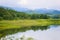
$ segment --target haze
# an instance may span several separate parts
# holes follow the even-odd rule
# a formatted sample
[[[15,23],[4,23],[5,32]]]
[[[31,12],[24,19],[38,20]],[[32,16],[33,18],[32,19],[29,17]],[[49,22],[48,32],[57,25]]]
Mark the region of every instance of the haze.
[[[60,0],[0,0],[0,6],[1,6],[14,7],[18,8],[21,7],[31,9],[38,9],[42,8],[51,9],[55,9],[60,10]]]

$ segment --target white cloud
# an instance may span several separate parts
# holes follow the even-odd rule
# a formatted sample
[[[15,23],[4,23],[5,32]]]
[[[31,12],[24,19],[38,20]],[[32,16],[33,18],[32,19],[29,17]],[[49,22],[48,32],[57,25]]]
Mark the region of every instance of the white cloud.
[[[0,5],[3,6],[14,7],[15,6],[16,8],[18,0],[0,0]]]
[[[12,7],[23,7],[31,9],[44,8],[48,8],[51,9],[49,8],[54,9],[60,9],[60,0],[0,0],[0,5]]]

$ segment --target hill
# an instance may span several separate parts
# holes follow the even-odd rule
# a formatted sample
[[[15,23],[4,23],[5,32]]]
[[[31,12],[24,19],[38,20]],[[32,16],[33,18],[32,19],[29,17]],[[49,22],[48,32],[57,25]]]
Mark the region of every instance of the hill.
[[[56,18],[57,19],[58,18],[59,20],[60,16],[60,11],[56,11],[56,10],[53,11],[49,10],[51,11],[47,10],[41,10],[43,11],[39,10],[30,10],[26,9],[25,11],[17,11],[11,8],[4,7],[0,7],[0,20],[10,20],[23,19],[48,19],[52,18],[55,19]],[[21,9],[20,8],[20,10],[21,10]],[[23,8],[23,10],[24,10],[24,9]]]

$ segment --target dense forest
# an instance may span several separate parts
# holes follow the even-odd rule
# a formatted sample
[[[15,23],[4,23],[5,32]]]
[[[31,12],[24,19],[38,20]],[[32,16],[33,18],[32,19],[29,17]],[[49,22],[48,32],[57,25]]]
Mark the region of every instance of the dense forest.
[[[59,19],[60,17],[60,15],[56,14],[58,15],[50,15],[46,13],[47,14],[42,14],[34,13],[30,14],[25,12],[20,12],[10,8],[5,7],[1,7],[0,5],[0,20],[8,20],[21,19],[51,19],[51,18],[55,19]]]

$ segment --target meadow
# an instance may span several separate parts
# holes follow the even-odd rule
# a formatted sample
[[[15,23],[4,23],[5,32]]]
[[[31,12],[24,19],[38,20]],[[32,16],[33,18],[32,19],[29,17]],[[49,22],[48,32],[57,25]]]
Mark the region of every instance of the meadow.
[[[30,20],[25,19],[23,20],[4,20],[0,21],[0,30],[2,30],[14,28],[26,27],[31,26],[43,26],[56,24],[60,24],[60,20],[58,19],[42,19]]]

